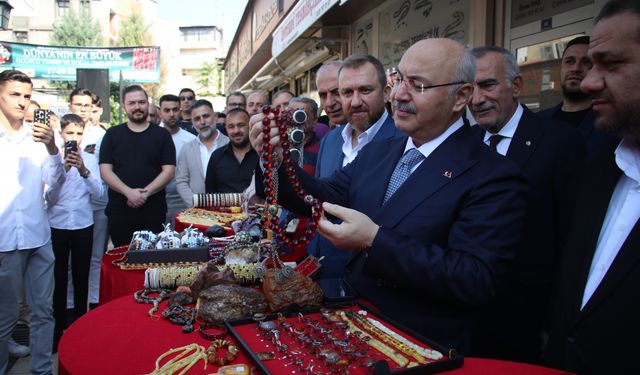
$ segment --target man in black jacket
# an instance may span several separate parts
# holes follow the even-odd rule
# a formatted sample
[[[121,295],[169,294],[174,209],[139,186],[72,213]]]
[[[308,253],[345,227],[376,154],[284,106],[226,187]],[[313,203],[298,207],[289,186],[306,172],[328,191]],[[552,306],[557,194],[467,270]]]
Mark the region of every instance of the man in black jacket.
[[[597,115],[595,127],[623,137],[617,148],[592,155],[586,168],[569,234],[564,261],[560,269],[560,282],[556,289],[558,294],[552,317],[551,331],[547,355],[550,364],[579,374],[640,374],[640,362],[636,359],[640,329],[640,303],[637,297],[640,289],[640,228],[638,221],[640,214],[640,93],[637,88],[640,83],[640,1],[614,0],[606,4],[597,17],[588,53],[594,65],[580,86],[593,97],[593,109]]]

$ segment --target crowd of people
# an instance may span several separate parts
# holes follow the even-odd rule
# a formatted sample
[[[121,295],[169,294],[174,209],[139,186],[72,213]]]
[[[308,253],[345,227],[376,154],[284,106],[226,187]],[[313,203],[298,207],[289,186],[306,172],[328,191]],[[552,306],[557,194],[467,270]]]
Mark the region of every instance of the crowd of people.
[[[640,330],[635,292],[640,285],[640,97],[634,85],[640,83],[640,1],[610,0],[596,18],[592,36],[579,36],[568,43],[561,57],[562,103],[536,114],[519,101],[524,85],[514,54],[502,47],[484,46],[469,49],[449,38],[419,40],[405,51],[393,77],[389,78],[377,57],[357,54],[321,65],[315,82],[321,103],[282,89],[271,96],[273,108],[305,111],[302,163],[295,171],[304,189],[323,202],[324,215],[306,252],[323,259],[322,278],[345,278],[360,296],[392,319],[462,354],[547,365],[582,374],[640,373],[640,365],[634,358],[635,339]],[[128,122],[106,129],[100,127],[101,99],[82,87],[70,93],[69,113],[59,118],[52,112],[44,124],[32,95],[32,82],[22,71],[6,70],[0,73],[0,174],[4,178],[0,192],[0,374],[6,371],[9,356],[31,355],[31,371],[36,374],[52,373],[51,357],[69,321],[70,306],[76,319],[99,303],[99,264],[109,238],[114,246],[127,245],[136,230],[160,231],[181,211],[193,205],[193,194],[240,192],[252,186],[260,194],[266,169],[259,163],[265,144],[262,106],[269,104],[269,96],[263,91],[229,93],[222,113],[189,89],[161,96],[156,107],[140,85],[128,86],[120,97]],[[310,216],[310,208],[291,186],[285,168],[274,167],[268,174],[279,176],[278,201],[288,210],[284,215]],[[28,319],[30,330],[29,348],[21,347],[10,338],[17,319]],[[268,141],[277,154],[282,141],[274,123]]]

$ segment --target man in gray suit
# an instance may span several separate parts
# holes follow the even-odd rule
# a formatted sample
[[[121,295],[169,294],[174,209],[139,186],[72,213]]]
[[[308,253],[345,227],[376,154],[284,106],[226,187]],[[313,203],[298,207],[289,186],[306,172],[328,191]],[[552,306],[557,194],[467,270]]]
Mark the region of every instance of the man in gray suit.
[[[216,128],[216,116],[211,103],[206,100],[202,99],[195,102],[191,108],[191,120],[198,134],[197,138],[185,144],[178,156],[176,171],[176,179],[177,191],[185,202],[189,207],[193,207],[193,195],[198,194],[205,193],[205,175],[207,166],[212,153],[218,148],[224,146],[229,142],[229,138],[219,132]]]

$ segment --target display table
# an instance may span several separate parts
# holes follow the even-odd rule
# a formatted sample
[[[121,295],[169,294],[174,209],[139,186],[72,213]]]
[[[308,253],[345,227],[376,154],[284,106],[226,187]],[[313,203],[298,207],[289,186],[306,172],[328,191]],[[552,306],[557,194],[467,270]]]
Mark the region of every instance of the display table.
[[[127,295],[97,308],[82,316],[63,335],[59,345],[58,360],[58,371],[60,375],[73,374],[140,374],[149,373],[153,370],[156,358],[169,349],[195,343],[208,347],[209,342],[200,337],[197,332],[186,334],[182,333],[179,327],[157,317],[149,317],[147,313],[151,305],[135,303],[131,295]],[[537,366],[506,361],[474,358],[464,358],[464,367],[444,373],[454,375],[460,374],[469,375],[501,374],[516,375],[566,375],[566,372]],[[216,368],[210,365],[205,372],[203,362],[199,362],[187,374],[210,374],[216,372]],[[242,351],[234,363],[250,363],[247,357]],[[167,303],[162,303],[158,315]]]
[[[120,259],[123,255],[114,255],[104,254],[102,258],[100,280],[100,304],[102,305],[120,297],[127,295],[132,295],[136,290],[144,289],[144,276],[145,270],[122,270],[118,266],[113,264],[113,261]]]
[[[112,255],[105,253],[102,259],[100,279],[100,304],[106,303],[123,296],[132,294],[137,290],[144,289],[144,278],[145,270],[123,270],[118,266],[113,264],[113,262],[122,258],[122,255]],[[284,254],[279,257],[285,262],[299,262],[306,257],[306,250],[303,246],[288,254]]]
[[[154,370],[156,358],[170,349],[194,343],[207,347],[211,343],[200,337],[197,332],[183,334],[180,327],[158,317],[149,317],[147,313],[152,305],[135,303],[131,294],[101,306],[84,315],[70,326],[63,335],[58,348],[58,371],[59,375],[72,374],[110,374],[146,374]],[[201,360],[187,374],[208,374],[216,372],[216,367],[209,365],[204,372],[204,364]],[[241,352],[234,363],[249,363],[247,357]],[[166,302],[163,302],[157,316],[166,306]]]

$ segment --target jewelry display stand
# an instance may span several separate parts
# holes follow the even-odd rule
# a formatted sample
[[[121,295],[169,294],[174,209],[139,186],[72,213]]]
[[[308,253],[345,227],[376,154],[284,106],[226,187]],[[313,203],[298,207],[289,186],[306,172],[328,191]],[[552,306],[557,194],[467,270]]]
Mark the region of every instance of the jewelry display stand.
[[[295,374],[300,373],[317,374],[368,374],[373,368],[386,367],[394,374],[431,374],[461,367],[464,360],[462,356],[390,320],[383,315],[358,304],[348,304],[306,310],[302,313],[284,313],[226,322],[229,332],[240,346],[264,374]]]

